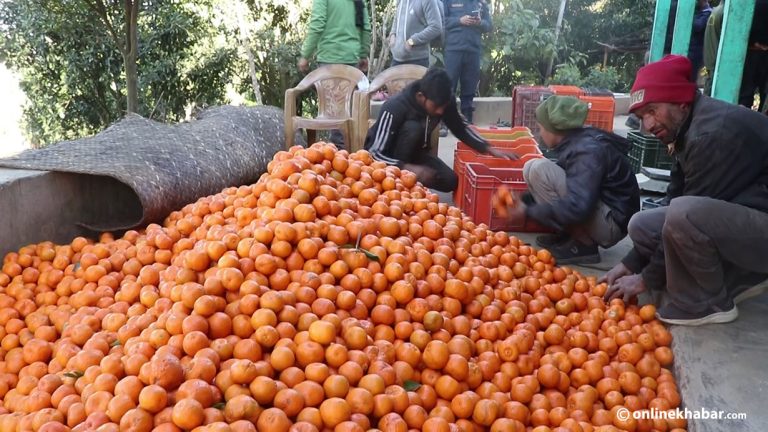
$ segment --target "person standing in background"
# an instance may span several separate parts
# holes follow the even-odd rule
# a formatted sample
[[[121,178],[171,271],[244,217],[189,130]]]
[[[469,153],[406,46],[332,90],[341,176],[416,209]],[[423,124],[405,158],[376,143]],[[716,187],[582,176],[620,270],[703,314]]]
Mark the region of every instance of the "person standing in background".
[[[389,38],[389,44],[392,55],[392,66],[403,64],[414,64],[429,67],[430,44],[433,40],[441,37],[443,33],[443,24],[440,0],[399,0],[397,5],[396,12]]]
[[[455,94],[460,83],[460,111],[470,124],[473,120],[473,101],[480,78],[480,66],[483,47],[482,42],[482,35],[490,31],[492,27],[492,22],[489,8],[485,0],[444,0],[445,10],[445,52],[444,56],[446,70],[451,78],[453,94]]]
[[[367,72],[368,66],[368,53],[370,49],[371,31],[370,20],[367,7],[367,3],[363,0],[314,0],[307,34],[301,49],[301,55],[297,65],[298,69],[303,73],[309,72],[309,59],[316,55],[318,65],[343,64],[359,68],[362,72]],[[343,136],[339,130],[331,130],[330,141],[344,147]]]
[[[721,33],[725,1],[722,1],[719,5],[712,9],[710,16],[707,21],[707,25],[705,30],[703,50],[703,65],[707,71],[704,92],[707,96],[711,96],[711,91],[714,72],[718,53],[720,36]]]
[[[756,0],[749,36],[739,94],[738,103],[749,108],[753,107],[755,91],[759,94],[759,100],[758,111],[762,111],[768,107],[765,101],[768,96],[768,23],[768,0]],[[714,9],[707,24],[705,35],[704,64],[708,71],[707,81],[705,87],[705,94],[711,95],[712,80],[716,63],[722,26],[725,0]]]
[[[698,0],[695,9],[691,37],[689,45],[689,50],[688,57],[691,61],[692,65],[692,81],[697,82],[699,77],[700,70],[703,65],[703,55],[705,32],[708,20],[712,11],[708,0]]]
[[[709,17],[712,11],[710,6],[708,0],[698,0],[695,7],[688,52],[687,56],[693,64],[691,80],[696,82],[703,62],[703,48],[705,35],[705,31]],[[677,9],[677,0],[672,0],[670,9],[665,42],[664,54],[671,53]]]

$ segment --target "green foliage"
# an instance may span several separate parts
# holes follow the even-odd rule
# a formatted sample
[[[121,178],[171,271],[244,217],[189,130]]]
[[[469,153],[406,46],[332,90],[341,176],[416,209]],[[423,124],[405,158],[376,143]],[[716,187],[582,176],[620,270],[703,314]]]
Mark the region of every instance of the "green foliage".
[[[584,79],[580,70],[576,64],[566,64],[557,68],[556,72],[550,82],[550,84],[565,85],[582,86],[584,83]]]
[[[571,26],[570,41],[572,48],[589,56],[586,64],[603,64],[604,47],[597,43],[602,43],[618,49],[609,51],[607,66],[614,67],[620,78],[614,90],[626,91],[630,88],[637,70],[643,63],[643,57],[650,41],[656,0],[569,0],[566,17]]]
[[[584,87],[591,87],[607,89],[613,91],[617,91],[620,78],[618,71],[613,67],[608,66],[604,68],[600,65],[595,65],[589,69],[588,73],[584,79]]]
[[[550,82],[550,84],[567,85],[605,89],[616,91],[620,78],[616,69],[610,66],[604,68],[600,65],[595,65],[589,68],[586,75],[583,74],[579,67],[574,64],[567,64],[559,67]]]
[[[116,43],[95,13],[83,1],[31,2],[19,0],[0,2],[0,25],[3,29],[0,52],[8,65],[19,73],[23,90],[30,101],[24,111],[24,127],[28,138],[33,145],[38,146],[95,133],[122,117],[125,104],[125,81],[122,56]],[[215,29],[198,14],[207,7],[204,2],[197,2],[195,9],[180,2],[145,2],[139,14],[139,114],[163,121],[176,121],[185,117],[187,110],[196,106],[223,103],[225,88],[222,84],[227,80],[236,51],[226,46],[216,47],[206,42],[212,40]],[[108,12],[120,24],[121,4],[111,4]]]
[[[297,61],[299,57],[305,31],[311,12],[311,5],[294,2],[257,3],[252,7],[251,14],[256,23],[256,31],[251,36],[251,49],[254,51],[257,75],[262,95],[262,104],[283,107],[285,91],[297,85],[304,76],[297,69]],[[316,98],[313,92],[308,92],[300,102],[299,111],[306,115],[316,113]],[[238,91],[242,94],[248,94],[252,88],[250,79],[243,78],[247,75],[244,70]],[[310,64],[312,69],[318,65]]]
[[[253,40],[253,46],[256,52],[255,57],[257,74],[262,92],[262,100],[265,105],[283,106],[284,91],[294,86],[301,80],[301,75],[297,68],[296,63],[300,55],[301,41],[296,39],[286,39],[270,29],[266,29],[255,34]],[[250,80],[244,80],[240,90],[247,92],[251,85]]]
[[[512,0],[496,9],[493,18],[493,30],[486,38],[482,68],[484,80],[481,84],[481,94],[492,94],[511,95],[512,87],[522,84],[533,84],[541,81],[546,62],[555,50],[554,32],[542,23],[538,14],[534,11],[526,8],[521,0]],[[531,78],[535,82],[528,82]]]
[[[282,107],[285,90],[296,85],[302,78],[296,66],[312,7],[312,0],[180,0],[166,1],[150,0],[141,2],[138,25],[139,43],[138,66],[139,88],[139,114],[170,123],[187,117],[191,111],[204,106],[229,102],[255,103],[253,77],[257,81],[262,103]],[[82,0],[38,1],[0,0],[0,56],[21,78],[21,85],[29,100],[23,115],[28,138],[37,145],[84,136],[99,131],[122,116],[126,105],[125,72],[119,47],[95,12]],[[485,38],[481,69],[480,95],[511,95],[513,86],[551,83],[607,88],[617,91],[627,91],[642,60],[652,26],[655,0],[569,0],[558,38],[554,38],[560,0],[488,0],[493,14],[493,29]],[[366,0],[373,13],[373,22],[380,32],[384,16],[398,0]],[[119,25],[123,19],[121,2],[106,2],[111,19]],[[314,96],[310,91],[301,104],[302,113],[311,114],[317,110]],[[249,69],[247,50],[253,54],[255,75]],[[602,43],[608,46],[607,67],[602,67],[605,55]],[[554,77],[546,76],[551,61],[555,66]],[[383,42],[379,36],[374,52],[380,52]],[[435,61],[441,64],[441,53],[435,52]]]

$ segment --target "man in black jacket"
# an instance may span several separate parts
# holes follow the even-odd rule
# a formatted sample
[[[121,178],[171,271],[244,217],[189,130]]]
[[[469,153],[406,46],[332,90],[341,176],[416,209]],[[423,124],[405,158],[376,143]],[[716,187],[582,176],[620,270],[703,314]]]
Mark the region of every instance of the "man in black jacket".
[[[388,100],[383,104],[376,123],[369,129],[365,143],[365,149],[369,151],[374,159],[414,172],[421,183],[430,188],[449,193],[457,188],[458,179],[454,171],[438,158],[429,154],[431,133],[442,120],[458,139],[482,153],[505,158],[516,158],[516,156],[491,148],[488,142],[473,131],[459,113],[451,89],[451,81],[444,69],[432,68],[420,79],[410,84],[401,92]]]
[[[577,264],[596,263],[600,261],[598,246],[611,247],[626,236],[629,218],[639,210],[640,201],[638,184],[626,156],[630,144],[627,140],[612,133],[589,127],[583,127],[588,111],[588,105],[577,98],[568,96],[551,96],[536,108],[536,119],[540,126],[541,142],[557,154],[557,163],[544,159],[532,159],[525,164],[523,174],[530,193],[513,211],[513,217],[524,214],[544,225],[554,228],[558,234],[537,237],[538,244],[549,249],[559,264]]]
[[[606,298],[622,298],[627,302],[647,289],[666,289],[670,303],[658,309],[657,317],[668,324],[697,325],[734,321],[738,315],[736,304],[765,290],[768,258],[768,118],[752,110],[698,94],[695,84],[689,81],[691,64],[686,57],[670,55],[639,70],[630,95],[630,109],[642,119],[643,126],[663,142],[671,146],[675,160],[668,189],[669,206],[640,212],[629,222],[629,234],[634,246],[627,256],[600,280],[608,283]]]

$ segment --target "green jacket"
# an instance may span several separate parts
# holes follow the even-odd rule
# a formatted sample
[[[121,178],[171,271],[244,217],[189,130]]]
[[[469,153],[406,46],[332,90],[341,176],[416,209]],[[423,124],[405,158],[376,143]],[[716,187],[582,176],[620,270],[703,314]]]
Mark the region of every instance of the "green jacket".
[[[707,69],[709,75],[711,76],[714,72],[723,20],[723,3],[713,9],[706,26],[704,38],[703,60],[703,64]]]
[[[319,63],[347,64],[356,65],[360,59],[368,58],[370,47],[371,32],[370,21],[366,0],[362,0],[363,8],[363,28],[358,28],[355,23],[355,6],[353,0],[314,0],[308,31],[301,50],[301,57],[309,59],[315,55]]]

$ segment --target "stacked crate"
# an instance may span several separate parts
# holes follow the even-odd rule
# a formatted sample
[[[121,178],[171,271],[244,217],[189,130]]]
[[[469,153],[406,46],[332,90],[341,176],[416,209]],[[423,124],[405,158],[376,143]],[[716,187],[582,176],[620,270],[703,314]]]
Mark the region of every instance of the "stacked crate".
[[[525,86],[518,86],[514,88],[513,93],[512,126],[528,127],[535,137],[538,133],[538,125],[535,118],[535,110],[538,105],[551,95],[575,96],[586,102],[590,108],[585,124],[611,132],[613,131],[613,121],[615,110],[615,102],[612,94],[608,90],[591,88],[585,89],[575,86],[551,85],[547,87]]]
[[[454,154],[454,169],[459,179],[458,187],[454,194],[454,203],[461,208],[463,212],[477,223],[485,223],[493,230],[537,232],[547,231],[547,229],[526,218],[518,220],[502,217],[496,214],[491,205],[493,195],[501,185],[507,186],[510,190],[521,193],[526,191],[527,187],[522,174],[524,164],[529,160],[543,157],[536,142],[527,128],[516,127],[509,129],[476,129],[495,148],[514,153],[521,157],[517,160],[510,160],[479,154],[464,143],[459,142]]]

